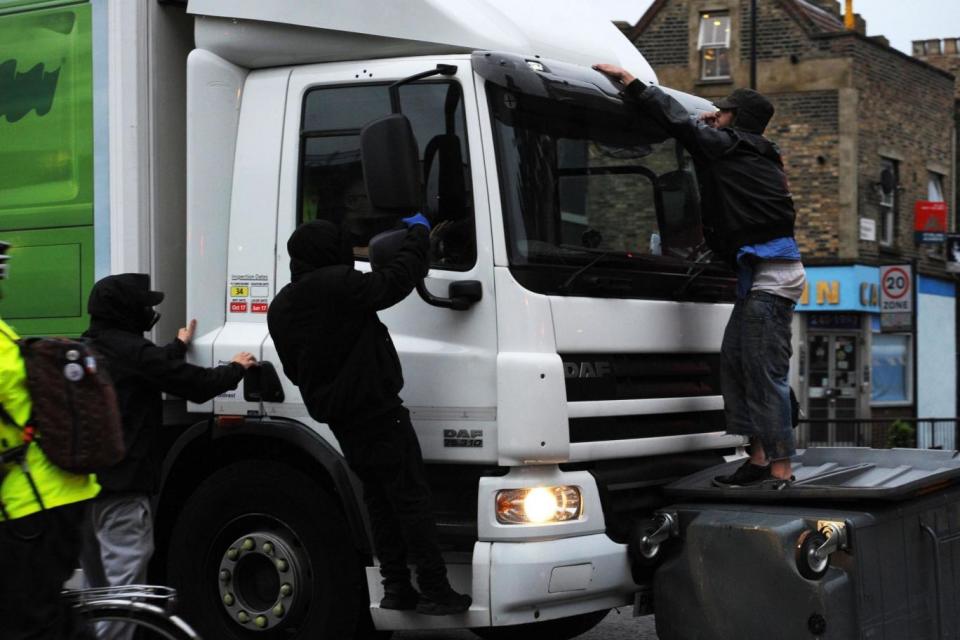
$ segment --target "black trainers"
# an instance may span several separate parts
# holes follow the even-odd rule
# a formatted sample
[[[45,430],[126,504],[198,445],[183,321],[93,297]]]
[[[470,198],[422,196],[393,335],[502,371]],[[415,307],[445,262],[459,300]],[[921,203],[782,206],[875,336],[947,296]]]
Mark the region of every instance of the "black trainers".
[[[410,611],[416,609],[421,595],[408,583],[401,583],[393,585],[384,585],[384,596],[381,600],[379,605],[381,609],[401,610]]]
[[[472,603],[472,599],[469,595],[458,593],[448,586],[439,590],[424,591],[420,595],[420,599],[416,606],[416,611],[422,614],[439,616],[457,614],[467,611]]]
[[[756,486],[772,479],[769,466],[760,466],[753,464],[748,460],[733,473],[733,474],[715,477],[713,481],[714,486],[731,488],[736,487]]]

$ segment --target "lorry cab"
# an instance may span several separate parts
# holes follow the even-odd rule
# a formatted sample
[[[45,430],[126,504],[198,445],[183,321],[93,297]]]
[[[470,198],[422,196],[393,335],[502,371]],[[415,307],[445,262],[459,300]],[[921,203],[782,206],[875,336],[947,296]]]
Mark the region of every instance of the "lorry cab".
[[[733,281],[703,248],[692,162],[677,142],[633,113],[613,84],[589,65],[610,59],[630,67],[648,83],[657,77],[615,27],[570,6],[549,26],[533,5],[507,14],[499,2],[470,2],[453,13],[432,0],[412,3],[402,12],[379,2],[383,25],[345,7],[192,0],[196,45],[187,63],[187,313],[208,330],[194,341],[193,361],[210,366],[243,349],[280,368],[265,318],[271,299],[290,280],[286,240],[298,225],[313,219],[333,220],[351,235],[358,270],[369,270],[368,241],[398,223],[371,206],[366,187],[360,137],[366,125],[397,111],[410,122],[417,141],[423,190],[423,213],[433,222],[431,268],[419,291],[380,315],[391,331],[405,371],[404,397],[434,483],[435,502],[454,586],[474,594],[474,606],[454,621],[379,609],[379,575],[368,544],[357,543],[375,628],[496,627],[556,622],[569,632],[597,622],[608,609],[629,604],[638,588],[625,549],[633,521],[656,506],[657,487],[675,474],[718,463],[744,441],[724,434],[719,386],[719,346]],[[249,518],[254,502],[212,523],[200,504],[227,500],[214,486],[227,478],[211,476],[182,497],[193,503],[174,527],[166,554],[171,578],[190,597],[198,585],[219,597],[207,634],[242,628],[241,614],[271,630],[316,615],[318,584],[310,597],[263,562],[238,563],[228,555],[251,540],[285,552],[303,582],[316,558],[298,550],[312,534],[290,517]],[[232,439],[221,425],[243,423],[232,435],[249,443],[241,457],[266,453],[282,433],[302,451],[316,447],[355,535],[364,536],[355,483],[338,483],[337,443],[327,427],[310,419],[298,390],[282,375],[272,401],[242,388],[190,409],[219,415],[212,438]],[[288,585],[296,596],[287,603],[279,590],[262,602],[244,590],[241,573],[252,583]],[[204,529],[206,554],[177,557],[197,529]],[[177,487],[178,459],[191,457],[185,442],[168,460],[170,486]],[[693,115],[711,107],[707,101],[675,93]],[[237,467],[219,448],[217,466]],[[217,568],[237,580],[216,584]]]

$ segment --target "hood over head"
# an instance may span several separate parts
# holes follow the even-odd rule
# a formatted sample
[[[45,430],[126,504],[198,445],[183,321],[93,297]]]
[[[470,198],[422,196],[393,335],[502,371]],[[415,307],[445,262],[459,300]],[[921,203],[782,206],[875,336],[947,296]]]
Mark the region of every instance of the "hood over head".
[[[150,278],[149,274],[126,273],[106,277],[97,282],[91,291],[88,303],[88,312],[91,317],[91,324],[104,328],[115,328],[142,334],[152,328],[160,316],[153,308],[164,299],[164,293],[150,289]]]
[[[736,115],[733,125],[734,129],[741,129],[748,132],[762,135],[767,125],[774,115],[775,109],[771,102],[763,95],[752,89],[741,88],[735,90],[727,97],[715,102],[715,106],[719,109],[734,110]]]
[[[305,274],[320,268],[341,264],[352,267],[354,263],[353,249],[349,233],[345,233],[341,227],[325,220],[315,220],[299,226],[288,240],[287,247],[290,258],[291,278],[295,282]]]

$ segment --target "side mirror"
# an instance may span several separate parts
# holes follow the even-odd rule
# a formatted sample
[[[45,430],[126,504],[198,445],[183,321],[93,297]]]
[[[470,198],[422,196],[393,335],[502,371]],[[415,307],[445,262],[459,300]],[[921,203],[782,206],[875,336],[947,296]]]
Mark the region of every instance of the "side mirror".
[[[256,366],[248,368],[244,375],[244,400],[251,402],[283,402],[285,398],[281,382],[275,368],[270,361],[262,361]]]
[[[408,118],[401,114],[392,114],[367,124],[360,132],[361,157],[366,189],[370,203],[374,208],[383,212],[396,214],[398,218],[415,214],[421,210],[422,185],[420,171],[419,148]]]

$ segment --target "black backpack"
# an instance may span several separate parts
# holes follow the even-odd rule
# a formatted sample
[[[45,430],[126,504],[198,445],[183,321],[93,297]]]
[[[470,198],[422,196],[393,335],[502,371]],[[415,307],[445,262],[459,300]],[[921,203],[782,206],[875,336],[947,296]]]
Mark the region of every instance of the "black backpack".
[[[26,424],[18,425],[4,408],[0,407],[5,420],[24,430],[24,443],[36,442],[50,461],[65,471],[82,474],[96,472],[120,462],[125,454],[121,419],[114,388],[95,351],[84,342],[63,338],[30,338],[17,341],[26,369],[28,390],[32,401],[32,413]]]

